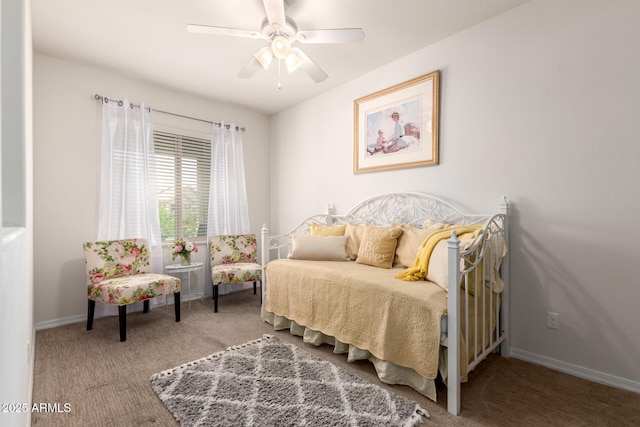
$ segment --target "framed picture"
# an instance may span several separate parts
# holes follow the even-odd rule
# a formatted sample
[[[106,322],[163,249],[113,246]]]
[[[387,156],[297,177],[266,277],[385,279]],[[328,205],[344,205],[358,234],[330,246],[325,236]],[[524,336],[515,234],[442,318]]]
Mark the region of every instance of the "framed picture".
[[[439,81],[439,69],[430,73],[361,98],[354,101],[354,174],[397,169],[438,165]]]

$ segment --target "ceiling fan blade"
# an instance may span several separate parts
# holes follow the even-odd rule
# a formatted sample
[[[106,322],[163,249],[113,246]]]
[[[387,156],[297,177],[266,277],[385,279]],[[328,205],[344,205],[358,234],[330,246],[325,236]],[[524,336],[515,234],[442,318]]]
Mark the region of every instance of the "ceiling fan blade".
[[[363,43],[365,36],[364,31],[360,28],[349,28],[345,29],[308,30],[299,31],[297,34],[298,40],[303,43],[331,44],[338,43]]]
[[[254,57],[253,56],[250,60],[238,74],[238,77],[243,78],[250,78],[254,75],[256,71],[263,68],[259,61]]]
[[[230,36],[252,38],[264,38],[260,32],[256,31],[222,27],[196,24],[189,24],[185,27],[187,31],[193,33],[209,34],[214,35]]]
[[[303,63],[299,67],[304,71],[316,82],[321,82],[327,79],[328,75],[299,48],[292,48],[291,50],[297,54]]]
[[[271,25],[278,25],[284,27],[286,22],[284,6],[284,0],[263,0],[264,5],[266,13],[268,20]]]

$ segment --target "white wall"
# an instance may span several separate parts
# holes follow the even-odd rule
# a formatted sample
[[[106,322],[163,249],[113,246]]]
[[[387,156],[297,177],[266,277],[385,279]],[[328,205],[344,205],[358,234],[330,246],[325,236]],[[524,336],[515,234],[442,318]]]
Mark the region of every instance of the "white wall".
[[[30,410],[33,369],[33,341],[35,332],[33,318],[33,237],[32,130],[31,74],[32,55],[30,3],[16,0],[0,1],[0,156],[1,160],[0,219],[2,226],[2,239],[0,246],[0,400],[3,406],[0,416],[0,425],[23,426],[30,425]],[[10,404],[26,405],[18,408],[4,405]]]
[[[496,210],[503,194],[513,202],[511,225],[512,343],[515,356],[640,392],[640,335],[636,329],[640,322],[638,277],[637,221],[640,216],[637,163],[640,156],[640,57],[638,53],[640,2],[633,0],[608,1],[592,0],[536,0],[392,63],[340,87],[274,116],[271,123],[272,232],[285,232],[307,216],[325,211],[327,203],[335,202],[337,212],[344,212],[357,202],[374,194],[402,190],[429,192],[450,200],[469,210],[483,212]],[[429,72],[441,69],[440,166],[354,175],[352,171],[353,151],[353,100]],[[546,329],[546,311],[559,312],[560,330]]]
[[[263,223],[268,221],[269,210],[268,153],[269,122],[266,116],[238,107],[187,95],[143,82],[108,71],[37,53],[34,56],[34,151],[35,289],[35,319],[39,328],[83,320],[86,315],[85,270],[82,243],[96,238],[97,231],[98,155],[101,104],[93,99],[96,92],[117,99],[127,98],[136,103],[143,102],[155,109],[218,122],[236,123],[245,127],[243,140],[251,231],[258,234]],[[201,289],[204,283],[204,274],[200,274],[193,277]],[[202,262],[205,251],[201,251],[193,260]]]

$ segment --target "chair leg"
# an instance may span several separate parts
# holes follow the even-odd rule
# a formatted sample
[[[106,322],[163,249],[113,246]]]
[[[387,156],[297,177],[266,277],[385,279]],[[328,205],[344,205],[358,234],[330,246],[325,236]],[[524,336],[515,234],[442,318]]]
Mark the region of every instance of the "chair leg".
[[[119,311],[119,321],[120,337],[120,341],[122,342],[126,341],[126,305],[121,305],[118,307]]]
[[[257,281],[253,281],[253,292],[254,296],[256,294],[257,286]]]
[[[87,326],[87,330],[92,330],[93,323],[95,310],[95,301],[91,300],[88,300],[88,307]]]
[[[213,285],[213,290],[214,308],[214,313],[217,313],[218,311],[218,287],[217,285]]]
[[[143,301],[143,313],[148,313],[149,309],[149,299],[147,299]]]
[[[174,295],[174,302],[175,314],[176,322],[180,322],[180,300],[181,302],[180,296],[180,292],[175,292]]]

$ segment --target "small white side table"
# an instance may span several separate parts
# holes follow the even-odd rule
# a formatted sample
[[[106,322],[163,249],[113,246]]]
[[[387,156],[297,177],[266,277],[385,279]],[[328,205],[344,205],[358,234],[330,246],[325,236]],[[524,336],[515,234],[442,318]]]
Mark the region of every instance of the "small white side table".
[[[204,262],[195,262],[188,264],[173,264],[165,266],[165,269],[168,274],[187,273],[188,281],[189,307],[190,309],[191,297],[190,299],[191,293],[190,288],[191,276],[191,272],[201,270]],[[201,301],[204,299],[201,297]]]

